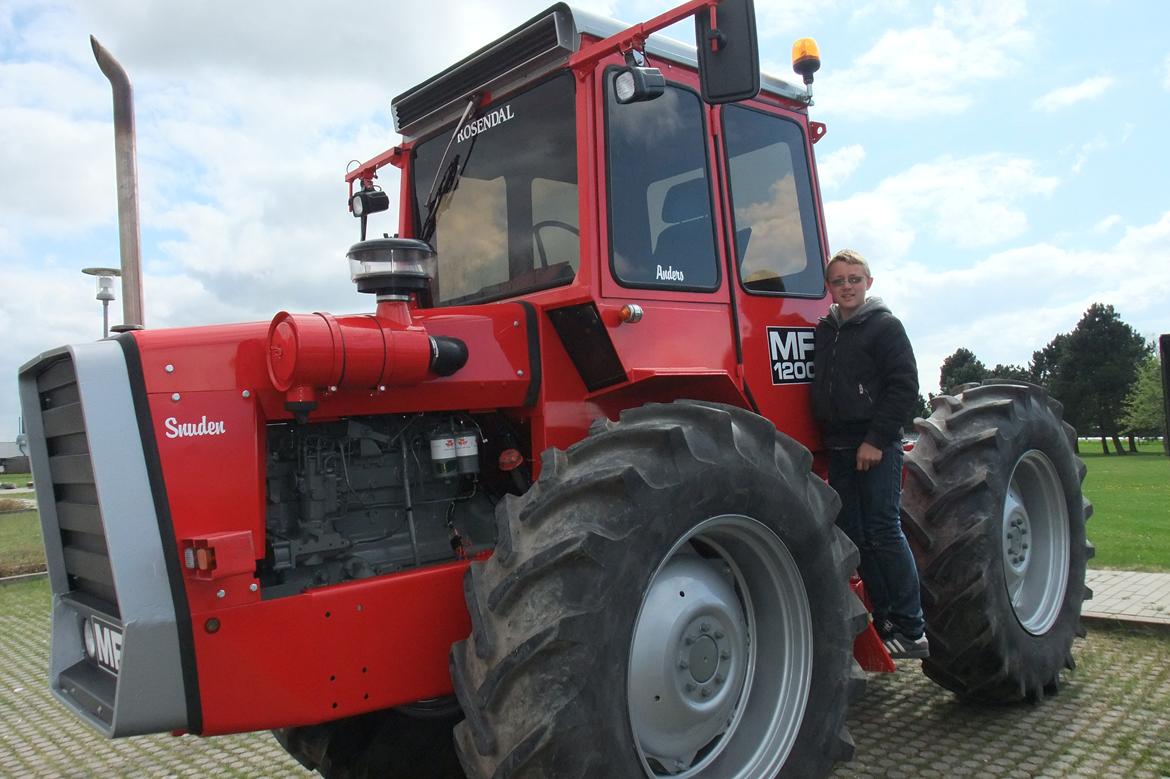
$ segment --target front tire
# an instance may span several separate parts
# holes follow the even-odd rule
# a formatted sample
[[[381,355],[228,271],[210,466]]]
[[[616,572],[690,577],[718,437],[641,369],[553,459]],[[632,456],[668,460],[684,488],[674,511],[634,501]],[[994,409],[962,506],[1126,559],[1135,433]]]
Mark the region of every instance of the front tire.
[[[540,479],[524,497],[506,500],[497,508],[500,536],[494,557],[471,566],[464,584],[474,631],[451,650],[452,678],[467,720],[456,727],[456,748],[470,777],[694,777],[821,776],[853,753],[844,711],[865,685],[852,655],[853,637],[866,625],[866,614],[847,586],[857,552],[833,522],[839,503],[834,492],[810,471],[811,455],[762,418],[738,408],[691,401],[626,410],[619,421],[596,424],[586,439],[565,451],[546,452]]]
[[[921,437],[907,457],[907,476],[903,498],[904,517],[918,562],[931,655],[923,664],[925,674],[944,687],[968,698],[988,702],[1035,700],[1058,690],[1060,670],[1074,667],[1071,648],[1074,636],[1084,634],[1079,622],[1082,601],[1091,595],[1084,585],[1086,562],[1093,552],[1085,537],[1085,522],[1093,510],[1080,489],[1086,468],[1074,454],[1075,430],[1062,420],[1062,407],[1036,385],[991,382],[967,388],[958,395],[935,397],[932,416],[915,424]]]

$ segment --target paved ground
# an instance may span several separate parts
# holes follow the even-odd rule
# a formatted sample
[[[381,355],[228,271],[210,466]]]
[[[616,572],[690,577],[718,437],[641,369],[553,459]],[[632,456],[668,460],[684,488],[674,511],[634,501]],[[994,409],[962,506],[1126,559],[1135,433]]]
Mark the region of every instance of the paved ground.
[[[916,662],[901,662],[898,674],[871,675],[866,695],[850,714],[850,725],[858,747],[855,761],[838,767],[835,777],[985,777],[1170,777],[1170,633],[1163,628],[1121,627],[1111,621],[1096,626],[1074,649],[1079,668],[1067,674],[1061,695],[1036,706],[979,707],[963,704],[918,673]],[[48,647],[48,587],[43,578],[0,587],[0,777],[305,777],[309,775],[281,750],[267,733],[215,738],[155,736],[107,741],[73,719],[48,693],[45,683]]]
[[[1094,591],[1094,598],[1085,604],[1082,612],[1089,618],[1110,618],[1139,623],[1170,625],[1170,574],[1114,571],[1088,570],[1085,583]]]

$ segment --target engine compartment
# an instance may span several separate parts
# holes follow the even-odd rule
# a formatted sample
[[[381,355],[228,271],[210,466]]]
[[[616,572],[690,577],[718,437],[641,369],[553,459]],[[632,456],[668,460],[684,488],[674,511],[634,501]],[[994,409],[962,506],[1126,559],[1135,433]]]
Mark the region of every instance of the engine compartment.
[[[432,564],[470,557],[489,549],[495,544],[494,506],[511,487],[513,477],[493,466],[506,436],[485,437],[483,422],[493,431],[499,420],[482,420],[460,412],[357,417],[308,425],[285,421],[267,426],[266,556],[257,571],[264,599],[278,598],[345,581],[389,574]],[[480,463],[493,463],[486,475]]]

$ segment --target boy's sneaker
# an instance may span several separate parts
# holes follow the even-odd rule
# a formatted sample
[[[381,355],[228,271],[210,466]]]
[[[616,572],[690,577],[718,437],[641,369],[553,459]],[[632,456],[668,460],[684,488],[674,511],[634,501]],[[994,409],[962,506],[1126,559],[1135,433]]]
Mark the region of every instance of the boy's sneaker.
[[[915,639],[908,638],[899,632],[894,631],[887,636],[883,636],[883,642],[892,659],[923,659],[929,657],[930,653],[928,641],[925,634]]]

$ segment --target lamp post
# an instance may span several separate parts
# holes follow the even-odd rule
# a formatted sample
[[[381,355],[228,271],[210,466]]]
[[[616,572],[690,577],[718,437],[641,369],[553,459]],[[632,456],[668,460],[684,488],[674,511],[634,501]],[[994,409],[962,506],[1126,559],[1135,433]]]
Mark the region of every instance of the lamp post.
[[[108,311],[109,303],[115,299],[113,288],[114,278],[122,275],[119,269],[104,267],[91,267],[82,269],[82,273],[97,277],[97,288],[96,299],[102,302],[103,308],[103,338],[107,338],[109,331]]]

